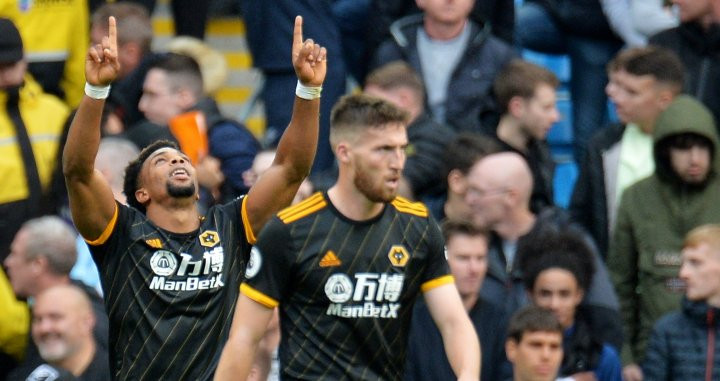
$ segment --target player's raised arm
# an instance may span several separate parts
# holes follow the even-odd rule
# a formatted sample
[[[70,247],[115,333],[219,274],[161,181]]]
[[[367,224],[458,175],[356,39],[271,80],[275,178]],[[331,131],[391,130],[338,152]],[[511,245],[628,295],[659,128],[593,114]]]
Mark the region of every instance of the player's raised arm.
[[[105,98],[107,97],[110,83],[116,78],[120,67],[118,60],[116,19],[109,17],[109,35],[103,38],[102,43],[89,48],[85,66],[86,82],[86,94],[83,98],[70,127],[66,144],[63,153],[63,171],[66,181],[73,220],[78,230],[86,239],[93,240],[99,238],[114,216],[116,206],[111,189],[98,170],[94,170],[94,162],[99,146],[101,117]]]
[[[446,284],[424,292],[425,300],[432,317],[441,333],[446,353],[452,368],[459,380],[479,380],[481,356],[478,337],[464,309],[458,292],[454,284]]]
[[[317,148],[319,122],[320,90],[326,75],[326,49],[308,39],[303,41],[302,30],[302,17],[296,16],[292,48],[292,60],[299,83],[294,103],[292,118],[279,143],[273,164],[249,191],[246,206],[249,222],[256,235],[267,221],[280,210],[290,204],[300,185],[310,171]]]
[[[229,338],[224,347],[214,379],[216,381],[246,380],[251,370],[258,346],[266,331],[273,314],[273,309],[260,304],[241,293],[235,310]]]

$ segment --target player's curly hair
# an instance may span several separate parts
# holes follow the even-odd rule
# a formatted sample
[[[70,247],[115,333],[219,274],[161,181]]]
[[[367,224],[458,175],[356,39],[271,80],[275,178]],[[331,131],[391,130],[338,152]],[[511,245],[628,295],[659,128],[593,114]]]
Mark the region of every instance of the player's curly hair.
[[[135,196],[135,192],[139,186],[139,177],[143,164],[151,154],[159,149],[168,147],[179,150],[178,145],[174,142],[167,140],[158,140],[149,145],[142,150],[136,159],[130,162],[125,169],[125,174],[124,178],[123,191],[127,199],[128,204],[133,207],[144,213],[146,212],[145,206],[138,201]]]
[[[556,268],[566,270],[572,274],[577,281],[579,288],[586,291],[590,288],[595,271],[595,266],[593,258],[593,249],[585,236],[577,229],[569,227],[545,229],[542,233],[536,235],[534,239],[519,247],[517,253],[525,287],[528,291],[532,290],[539,275],[546,270]]]

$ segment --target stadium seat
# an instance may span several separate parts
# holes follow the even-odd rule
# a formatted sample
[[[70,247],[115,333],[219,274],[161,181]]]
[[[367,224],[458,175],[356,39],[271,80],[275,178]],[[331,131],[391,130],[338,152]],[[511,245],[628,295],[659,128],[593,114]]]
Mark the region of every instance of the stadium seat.
[[[556,165],[553,184],[554,188],[554,204],[563,208],[567,208],[569,205],[573,189],[578,176],[578,168],[574,161],[566,161]]]

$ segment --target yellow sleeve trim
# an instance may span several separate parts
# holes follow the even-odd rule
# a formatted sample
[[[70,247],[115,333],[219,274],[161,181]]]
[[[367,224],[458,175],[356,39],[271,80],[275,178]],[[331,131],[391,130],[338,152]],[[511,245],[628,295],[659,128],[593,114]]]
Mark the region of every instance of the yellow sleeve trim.
[[[299,204],[286,208],[278,213],[278,217],[286,224],[296,221],[323,208],[327,205],[321,192],[318,192],[313,195]]]
[[[243,199],[241,205],[241,217],[245,233],[246,239],[250,244],[254,245],[257,240],[252,228],[247,212],[246,201],[247,203],[248,196],[246,195]]]
[[[240,287],[240,292],[248,297],[253,300],[261,304],[266,307],[270,308],[274,308],[278,306],[279,302],[272,298],[253,288],[246,283],[242,283]]]
[[[111,219],[106,227],[102,233],[97,239],[93,240],[89,240],[85,239],[88,244],[93,246],[97,246],[105,243],[112,233],[116,225],[119,209],[117,203],[115,203],[115,207],[113,215]]]
[[[451,275],[446,275],[431,280],[426,282],[421,285],[421,291],[426,292],[437,287],[448,284],[454,283],[454,277]]]
[[[428,211],[425,205],[420,202],[411,202],[401,197],[396,197],[391,203],[398,211],[409,214],[425,218],[428,217]]]

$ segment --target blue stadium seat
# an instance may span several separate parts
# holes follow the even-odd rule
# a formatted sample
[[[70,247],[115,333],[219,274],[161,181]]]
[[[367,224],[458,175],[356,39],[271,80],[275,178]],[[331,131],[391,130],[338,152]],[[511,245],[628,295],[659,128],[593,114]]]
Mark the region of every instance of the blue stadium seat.
[[[564,162],[572,159],[573,151],[573,133],[571,116],[572,108],[572,103],[569,98],[569,94],[561,89],[558,91],[557,104],[558,111],[560,112],[560,120],[553,125],[547,136],[547,141],[553,157],[556,162]]]
[[[608,115],[608,120],[610,123],[614,123],[619,122],[619,119],[616,112],[616,109],[613,103],[612,103],[609,99],[607,103]]]
[[[566,161],[556,165],[553,184],[554,188],[554,204],[563,208],[567,208],[569,205],[573,189],[578,176],[578,168],[574,161]]]

